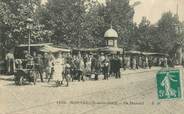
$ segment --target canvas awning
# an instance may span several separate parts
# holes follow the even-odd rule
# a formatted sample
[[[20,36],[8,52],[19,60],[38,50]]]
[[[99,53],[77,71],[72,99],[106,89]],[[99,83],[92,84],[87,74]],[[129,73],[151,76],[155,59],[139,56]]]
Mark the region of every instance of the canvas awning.
[[[42,43],[38,44],[30,44],[30,46],[31,47],[42,47],[46,45],[52,45],[52,43]],[[16,47],[28,47],[29,45],[27,44],[20,44],[20,45]]]
[[[39,49],[39,50],[43,52],[53,52],[51,53],[60,52],[70,52],[70,50],[68,49],[59,48],[47,45],[44,46]]]
[[[167,54],[163,53],[149,52],[145,52],[137,51],[129,50],[131,51],[126,51],[126,54],[134,54],[139,55],[152,56],[156,55],[159,56],[170,56]]]
[[[170,56],[168,54],[162,53],[150,52],[144,52],[141,54],[146,55],[152,55],[165,56]]]
[[[114,52],[123,52],[123,49],[122,48],[110,47],[103,47],[98,49],[101,51]]]
[[[138,51],[126,51],[127,54],[142,54],[142,52]]]
[[[101,47],[97,48],[86,48],[74,49],[74,50],[88,52],[106,52],[110,53],[117,54],[117,52],[122,53],[123,51],[123,49],[122,48],[110,47]]]

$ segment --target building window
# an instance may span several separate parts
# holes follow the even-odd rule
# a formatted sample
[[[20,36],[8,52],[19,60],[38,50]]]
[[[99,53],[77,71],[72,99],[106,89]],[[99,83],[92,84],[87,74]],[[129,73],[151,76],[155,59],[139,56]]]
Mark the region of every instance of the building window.
[[[114,40],[108,40],[108,45],[110,46],[114,46]]]

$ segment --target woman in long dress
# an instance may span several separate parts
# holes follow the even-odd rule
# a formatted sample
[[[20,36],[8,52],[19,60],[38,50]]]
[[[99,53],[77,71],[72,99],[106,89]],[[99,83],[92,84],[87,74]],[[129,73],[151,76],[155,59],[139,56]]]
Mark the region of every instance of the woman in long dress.
[[[63,83],[60,82],[63,80],[62,77],[63,67],[64,63],[64,59],[61,54],[62,53],[58,53],[58,57],[56,58],[54,64],[55,62],[54,69],[55,70],[53,76],[53,80],[56,82],[57,86]]]
[[[6,70],[7,74],[13,74],[15,70],[15,62],[14,55],[12,53],[8,52],[6,55],[5,59],[6,63],[6,67],[7,65]]]

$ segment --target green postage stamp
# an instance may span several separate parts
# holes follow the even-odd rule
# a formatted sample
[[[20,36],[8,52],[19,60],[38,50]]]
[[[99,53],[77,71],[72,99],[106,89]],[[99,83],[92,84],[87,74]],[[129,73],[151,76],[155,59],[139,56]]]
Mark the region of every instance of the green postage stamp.
[[[181,81],[181,73],[179,69],[174,69],[170,70],[163,70],[162,72],[162,70],[158,72],[156,76],[157,86],[157,90],[158,98],[161,99],[177,99],[182,98],[182,91],[181,86],[182,88]]]

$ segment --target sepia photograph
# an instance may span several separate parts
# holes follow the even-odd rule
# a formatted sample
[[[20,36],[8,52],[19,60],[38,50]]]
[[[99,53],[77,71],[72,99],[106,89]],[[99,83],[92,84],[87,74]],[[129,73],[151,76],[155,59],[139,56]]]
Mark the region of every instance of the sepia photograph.
[[[183,96],[184,90],[183,86],[184,76],[184,12],[184,0],[0,0],[0,114],[184,114],[184,101]]]

